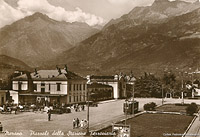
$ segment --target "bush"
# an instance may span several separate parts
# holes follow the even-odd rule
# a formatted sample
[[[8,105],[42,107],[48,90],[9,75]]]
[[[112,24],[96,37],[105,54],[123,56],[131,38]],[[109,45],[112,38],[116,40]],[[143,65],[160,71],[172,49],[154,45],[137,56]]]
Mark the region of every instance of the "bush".
[[[156,103],[152,102],[150,103],[148,103],[144,105],[144,110],[149,111],[155,110],[156,105],[157,107]]]
[[[186,108],[186,112],[188,115],[192,115],[198,111],[198,105],[197,107],[196,103],[192,103]]]

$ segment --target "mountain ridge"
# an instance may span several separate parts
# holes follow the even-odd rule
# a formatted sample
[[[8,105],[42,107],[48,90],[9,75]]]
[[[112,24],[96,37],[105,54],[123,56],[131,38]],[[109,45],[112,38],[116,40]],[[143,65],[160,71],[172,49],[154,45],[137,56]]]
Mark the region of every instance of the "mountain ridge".
[[[60,22],[49,18],[48,16],[41,13],[36,13],[26,17],[0,29],[0,54],[5,54],[12,57],[22,60],[27,64],[31,66],[36,67],[44,64],[47,60],[55,58],[59,54],[64,50],[66,50],[74,46],[81,41],[86,38],[98,32],[98,30],[93,28],[86,24],[74,22],[75,23]]]
[[[190,12],[177,16],[171,17],[167,20],[161,23],[153,24],[155,23],[148,23],[144,22],[140,25],[130,25],[130,23],[127,19],[123,20],[116,24],[109,26],[98,33],[85,40],[80,43],[80,45],[64,52],[61,56],[66,55],[62,60],[60,56],[56,59],[62,64],[70,64],[73,68],[80,66],[93,71],[92,73],[116,73],[120,71],[129,71],[134,68],[140,71],[150,70],[156,72],[159,68],[159,72],[160,71],[167,67],[172,68],[175,66],[185,69],[196,66],[195,62],[198,64],[200,58],[199,54],[200,50],[199,48],[200,42],[200,7]]]

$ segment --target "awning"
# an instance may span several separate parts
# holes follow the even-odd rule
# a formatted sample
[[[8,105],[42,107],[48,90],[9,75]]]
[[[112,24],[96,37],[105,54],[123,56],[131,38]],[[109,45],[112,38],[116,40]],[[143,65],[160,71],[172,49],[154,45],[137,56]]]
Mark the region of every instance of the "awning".
[[[68,96],[64,94],[59,95],[61,94],[18,94],[21,96],[45,96],[43,97],[50,96],[57,96],[55,97],[64,96]]]

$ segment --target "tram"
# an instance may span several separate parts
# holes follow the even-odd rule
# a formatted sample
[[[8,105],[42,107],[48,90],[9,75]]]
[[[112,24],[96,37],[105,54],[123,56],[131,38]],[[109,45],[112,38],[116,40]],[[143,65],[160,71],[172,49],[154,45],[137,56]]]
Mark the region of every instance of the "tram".
[[[125,101],[123,105],[123,112],[126,114],[133,114],[133,112],[136,113],[138,112],[139,102],[135,101]]]

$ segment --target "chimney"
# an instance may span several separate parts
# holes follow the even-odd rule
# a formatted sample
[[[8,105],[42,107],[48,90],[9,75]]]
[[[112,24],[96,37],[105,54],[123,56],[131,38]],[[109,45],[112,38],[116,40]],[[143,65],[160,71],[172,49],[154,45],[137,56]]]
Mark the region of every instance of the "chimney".
[[[65,67],[66,68],[64,68],[66,72],[68,72],[68,68],[66,64]]]
[[[61,70],[57,65],[56,67],[60,76],[62,74],[61,71]]]
[[[35,70],[34,75],[35,77],[38,73],[36,67]]]

